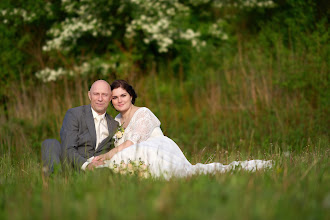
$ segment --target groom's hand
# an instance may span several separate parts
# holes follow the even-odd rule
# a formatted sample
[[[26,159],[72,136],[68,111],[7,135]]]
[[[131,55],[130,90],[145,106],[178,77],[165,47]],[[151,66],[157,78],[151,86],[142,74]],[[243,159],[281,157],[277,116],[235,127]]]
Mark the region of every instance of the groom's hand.
[[[102,161],[93,160],[86,168],[88,170],[94,170],[95,167],[96,169],[96,167],[104,164],[104,162]]]
[[[95,161],[104,161],[106,159],[104,153],[103,155],[95,156],[92,161],[92,162]]]

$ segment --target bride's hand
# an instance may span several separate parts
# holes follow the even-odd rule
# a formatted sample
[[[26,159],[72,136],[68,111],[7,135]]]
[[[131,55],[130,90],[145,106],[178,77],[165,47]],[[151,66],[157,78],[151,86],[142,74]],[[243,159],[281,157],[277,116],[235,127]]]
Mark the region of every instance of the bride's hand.
[[[103,155],[95,156],[92,161],[93,162],[98,161],[102,161],[106,160],[106,156],[104,153]]]
[[[117,149],[113,148],[115,149],[112,149],[107,153],[94,157],[93,161],[100,161],[109,160],[117,153]]]
[[[118,149],[116,148],[111,149],[107,154],[106,152],[107,158],[109,161],[118,151]]]
[[[91,161],[99,161],[110,160],[115,154],[124,149],[134,144],[133,143],[133,142],[129,140],[126,140],[123,144],[119,145],[119,146],[112,149],[108,152],[104,154],[94,157],[95,158]]]

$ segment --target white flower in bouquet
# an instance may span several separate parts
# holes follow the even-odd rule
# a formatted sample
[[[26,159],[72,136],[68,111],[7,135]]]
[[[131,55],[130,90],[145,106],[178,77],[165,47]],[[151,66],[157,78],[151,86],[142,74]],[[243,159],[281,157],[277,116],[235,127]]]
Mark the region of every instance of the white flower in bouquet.
[[[143,171],[147,171],[148,170],[148,166],[144,164],[140,166],[140,169]]]
[[[127,170],[130,171],[134,171],[134,167],[130,162],[127,166]]]
[[[150,176],[150,172],[146,171],[140,171],[138,174],[139,177],[144,178],[149,178]]]
[[[127,174],[129,172],[125,169],[120,169],[119,173],[123,175]]]
[[[114,165],[113,169],[112,170],[116,173],[120,172],[120,167],[118,165]]]
[[[122,162],[120,165],[120,169],[127,169],[127,164]]]

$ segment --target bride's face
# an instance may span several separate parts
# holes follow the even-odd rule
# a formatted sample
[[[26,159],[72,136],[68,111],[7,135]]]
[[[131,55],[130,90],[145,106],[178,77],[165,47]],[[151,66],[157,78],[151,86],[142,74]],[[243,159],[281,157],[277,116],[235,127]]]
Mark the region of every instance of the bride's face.
[[[113,89],[112,92],[112,103],[115,109],[120,112],[124,112],[128,110],[128,109],[132,107],[132,103],[131,102],[132,98],[128,92],[124,89],[119,87],[120,88]]]

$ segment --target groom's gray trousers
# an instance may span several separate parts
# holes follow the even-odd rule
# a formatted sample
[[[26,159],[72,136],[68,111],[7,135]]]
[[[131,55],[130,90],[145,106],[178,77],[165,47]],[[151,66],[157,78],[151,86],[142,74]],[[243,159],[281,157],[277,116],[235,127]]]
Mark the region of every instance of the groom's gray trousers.
[[[43,169],[45,173],[53,173],[54,171],[54,165],[61,165],[61,161],[63,161],[64,156],[63,151],[61,145],[59,141],[55,139],[47,139],[43,141],[41,147],[41,157],[43,165]]]

